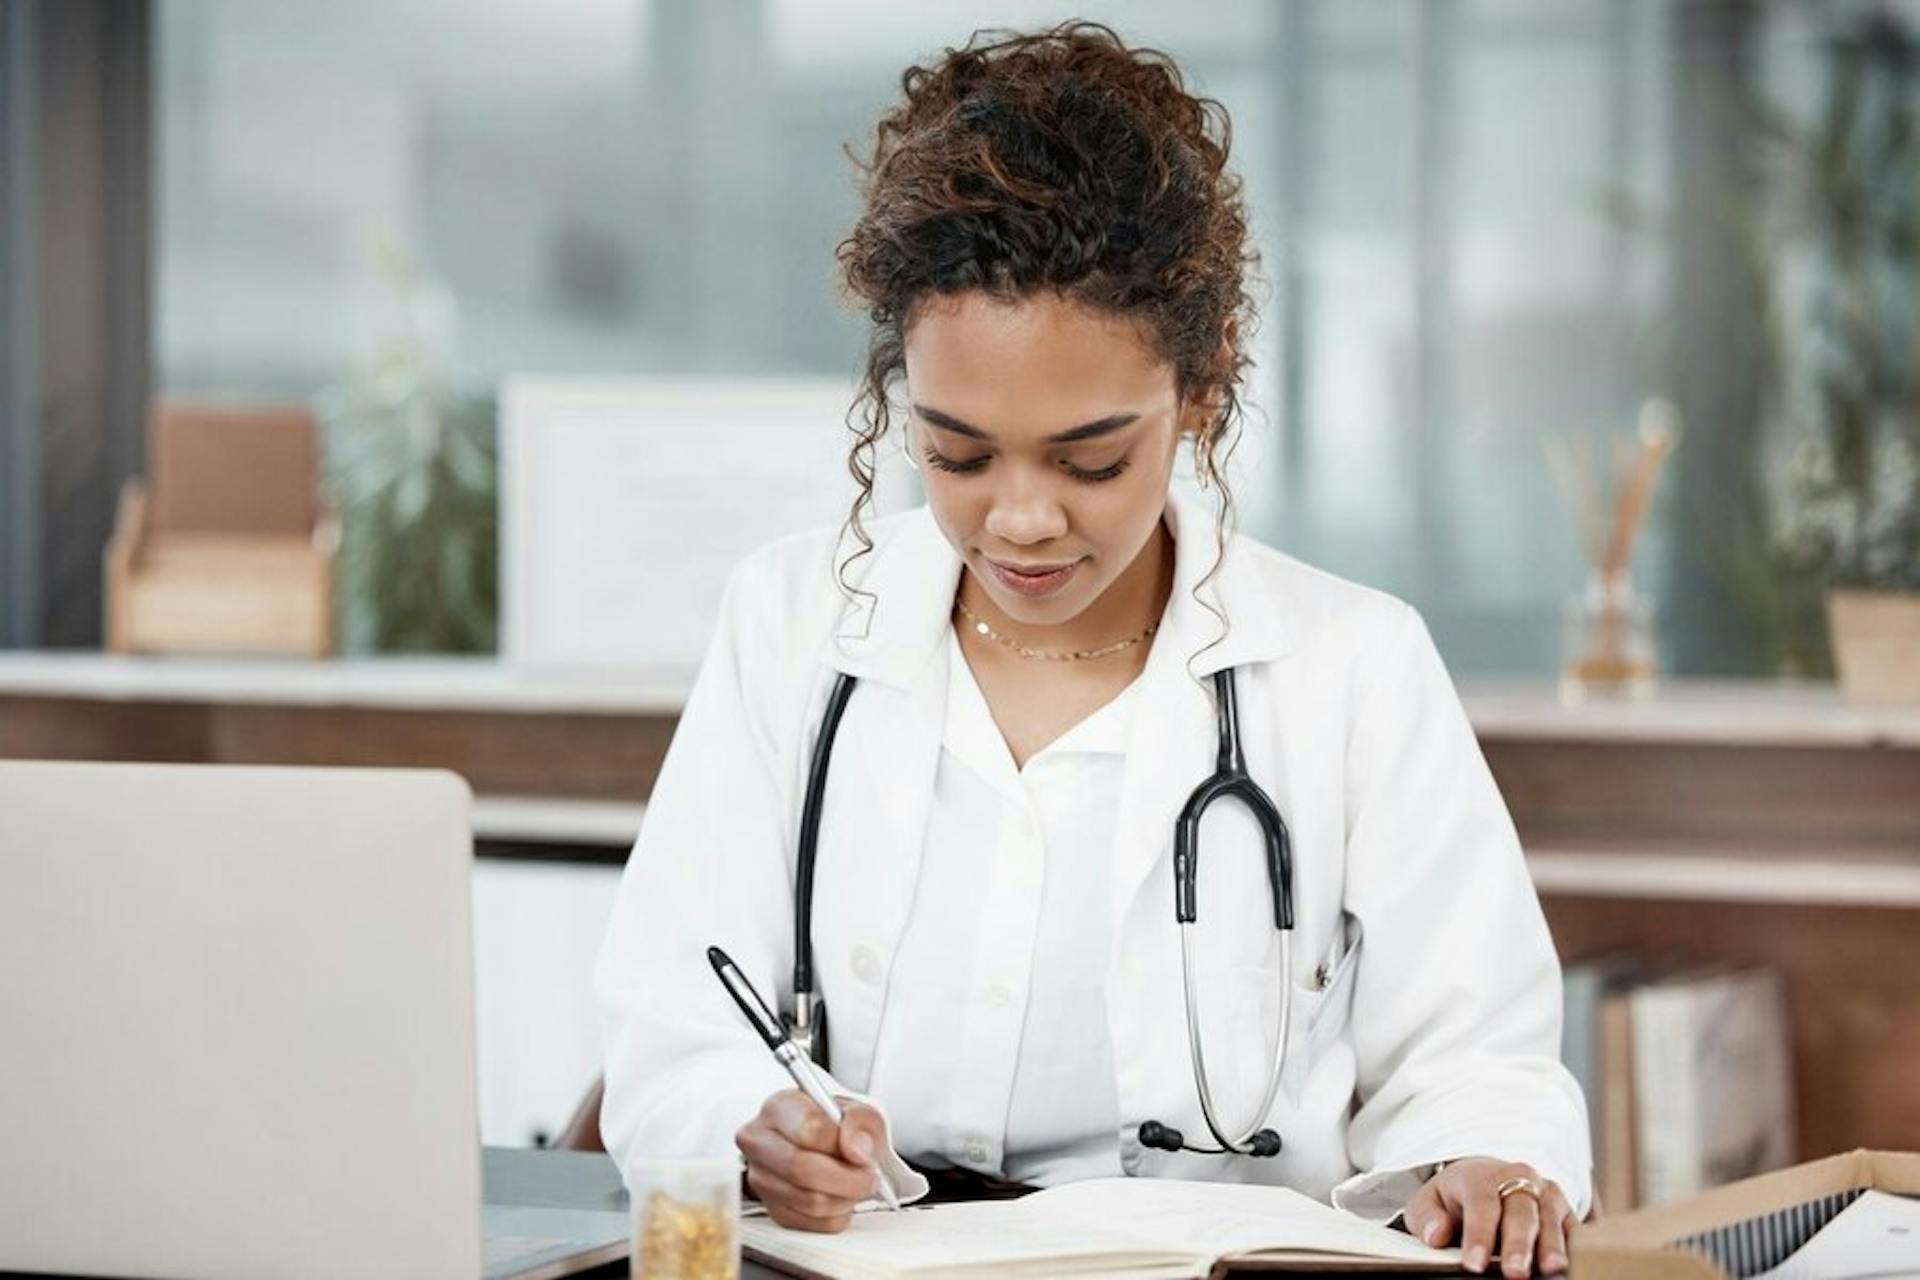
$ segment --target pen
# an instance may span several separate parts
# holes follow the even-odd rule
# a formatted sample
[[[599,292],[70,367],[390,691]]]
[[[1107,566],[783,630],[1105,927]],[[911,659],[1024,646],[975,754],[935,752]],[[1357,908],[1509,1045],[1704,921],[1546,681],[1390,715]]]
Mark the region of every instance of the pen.
[[[729,956],[718,946],[708,946],[708,959],[716,975],[752,1027],[761,1037],[798,1086],[837,1127],[845,1115],[813,1069],[813,1064],[792,1040],[779,1018],[775,1016]],[[897,1192],[876,1159],[874,1171],[880,1197],[891,1210],[898,1211],[901,1207]]]

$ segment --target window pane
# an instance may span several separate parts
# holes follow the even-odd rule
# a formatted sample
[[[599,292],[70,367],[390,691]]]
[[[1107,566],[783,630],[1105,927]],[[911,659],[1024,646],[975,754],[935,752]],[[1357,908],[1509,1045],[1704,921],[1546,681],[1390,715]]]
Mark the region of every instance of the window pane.
[[[1547,438],[1626,432],[1641,404],[1702,365],[1672,332],[1684,290],[1670,222],[1683,156],[1677,90],[1738,62],[1730,49],[1685,46],[1688,8],[1656,0],[1301,0],[1211,5],[891,3],[880,0],[576,0],[478,7],[449,0],[343,0],[298,8],[225,0],[162,0],[158,7],[157,362],[162,391],[310,396],[339,380],[406,324],[424,328],[468,385],[486,390],[507,374],[825,374],[853,379],[865,342],[864,320],[837,299],[833,251],[858,211],[845,145],[860,149],[907,65],[964,42],[976,26],[1034,27],[1087,15],[1175,56],[1193,86],[1227,104],[1268,286],[1234,487],[1248,529],[1304,559],[1404,596],[1421,608],[1457,669],[1547,675],[1558,662],[1557,610],[1585,575],[1576,537],[1543,460]],[[1816,92],[1822,25],[1799,9],[1746,17],[1759,79],[1805,101]],[[1695,671],[1710,670],[1742,619],[1681,609],[1667,618]],[[1687,552],[1657,504],[1634,563],[1640,583],[1658,594]],[[395,250],[446,285],[405,314],[381,265]],[[1715,438],[1744,458],[1751,421],[1693,422],[1691,442]],[[1715,456],[1691,443],[1681,469]]]

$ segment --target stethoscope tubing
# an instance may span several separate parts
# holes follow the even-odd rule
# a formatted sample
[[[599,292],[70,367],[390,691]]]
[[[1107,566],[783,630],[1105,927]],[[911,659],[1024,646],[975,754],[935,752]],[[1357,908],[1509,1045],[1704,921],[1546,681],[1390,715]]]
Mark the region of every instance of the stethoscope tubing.
[[[1247,1124],[1236,1137],[1229,1138],[1219,1122],[1211,1095],[1206,1065],[1190,943],[1192,922],[1182,922],[1180,926],[1182,974],[1186,1020],[1196,1088],[1203,1118],[1216,1142],[1227,1151],[1245,1154],[1248,1141],[1262,1129],[1277,1099],[1284,1071],[1292,1008],[1292,966],[1291,947],[1283,940],[1281,947],[1280,990],[1278,1031],[1264,1095]]]
[[[1215,772],[1193,791],[1176,822],[1173,860],[1176,921],[1180,930],[1184,1011],[1197,1094],[1205,1123],[1224,1152],[1249,1155],[1248,1142],[1260,1132],[1277,1099],[1283,1075],[1293,1006],[1291,948],[1286,937],[1294,923],[1290,834],[1276,805],[1247,772],[1240,738],[1234,670],[1229,668],[1214,674],[1218,746]],[[1276,930],[1282,934],[1278,1031],[1263,1097],[1249,1124],[1233,1138],[1215,1112],[1206,1065],[1190,936],[1198,914],[1197,880],[1200,822],[1210,804],[1230,796],[1249,808],[1263,836]],[[828,1061],[823,1008],[815,1037],[816,1005],[811,939],[811,912],[821,810],[832,748],[856,678],[840,672],[829,694],[821,730],[815,742],[804,796],[795,884],[794,1040],[822,1066]]]
[[[803,802],[795,887],[795,963],[793,985],[796,1001],[793,1035],[804,1050],[824,1067],[827,1058],[824,1036],[817,1052],[815,1047],[814,982],[811,936],[811,914],[819,828],[831,755],[842,717],[855,682],[854,675],[839,672],[828,698],[821,729],[815,741]]]

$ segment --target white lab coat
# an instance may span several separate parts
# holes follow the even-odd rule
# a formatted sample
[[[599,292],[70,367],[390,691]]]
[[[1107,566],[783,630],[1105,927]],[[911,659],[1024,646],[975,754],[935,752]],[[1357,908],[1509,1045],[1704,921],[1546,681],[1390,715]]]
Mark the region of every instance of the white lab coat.
[[[1560,1183],[1583,1214],[1591,1186],[1588,1128],[1579,1088],[1558,1061],[1562,1001],[1557,960],[1510,820],[1443,666],[1418,615],[1403,603],[1236,536],[1205,595],[1229,627],[1191,594],[1216,558],[1212,512],[1176,495],[1167,510],[1176,545],[1174,586],[1135,706],[1108,901],[1114,941],[1105,993],[1114,1061],[1087,1065],[1116,1075],[1121,1165],[1131,1175],[1279,1182],[1375,1217],[1397,1212],[1431,1162],[1478,1153],[1528,1162]],[[913,898],[943,726],[950,612],[961,564],[924,507],[873,523],[874,549],[849,571],[861,593],[849,602],[832,575],[846,548],[831,530],[784,539],[749,556],[729,579],[718,629],[668,752],[620,888],[596,974],[607,1050],[602,1132],[613,1157],[730,1150],[733,1131],[789,1081],[711,976],[705,948],[722,945],[767,998],[790,1008],[797,829],[810,752],[835,672],[858,676],[835,744],[824,804],[813,921],[816,982],[829,1010],[834,1082],[887,1108],[887,1065],[872,1058],[887,1003],[915,998],[887,981]],[[1142,1148],[1136,1126],[1157,1118],[1207,1146],[1189,1059],[1170,865],[1174,818],[1217,754],[1210,673],[1234,666],[1248,770],[1276,801],[1290,829],[1294,861],[1293,1008],[1282,1093],[1268,1118],[1286,1143],[1278,1158],[1204,1156]],[[1278,997],[1279,947],[1252,823],[1232,813],[1203,829],[1196,949],[1208,1064],[1228,1123],[1242,1124],[1264,1081]]]

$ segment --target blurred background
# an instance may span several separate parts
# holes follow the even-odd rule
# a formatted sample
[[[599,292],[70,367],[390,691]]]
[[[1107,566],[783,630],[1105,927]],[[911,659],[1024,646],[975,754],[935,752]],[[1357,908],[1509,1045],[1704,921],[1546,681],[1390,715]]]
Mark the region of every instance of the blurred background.
[[[1909,396],[1913,196],[1893,175],[1910,162],[1915,6],[1576,0],[1307,3],[1025,5],[565,0],[547,6],[356,0],[316,7],[161,0],[148,4],[9,5],[9,429],[0,463],[9,479],[0,636],[16,646],[99,643],[96,560],[120,481],[140,471],[146,403],[160,395],[327,403],[409,338],[425,345],[446,390],[490,418],[500,381],[513,374],[850,378],[862,351],[864,319],[835,299],[833,248],[858,208],[844,145],[860,146],[905,68],[989,23],[1036,26],[1081,13],[1173,54],[1196,86],[1229,108],[1268,292],[1240,484],[1250,530],[1312,562],[1401,594],[1422,608],[1456,672],[1548,675],[1560,659],[1560,605],[1583,569],[1577,531],[1547,475],[1545,439],[1628,429],[1649,396],[1673,400],[1688,425],[1633,567],[1657,608],[1660,659],[1676,675],[1830,671],[1817,591],[1774,535],[1795,519],[1778,473],[1801,433],[1821,434],[1843,410],[1789,384],[1884,380],[1859,392]],[[1877,255],[1870,349],[1859,349],[1844,312],[1858,266],[1847,254]],[[1877,201],[1888,242],[1847,248],[1846,206]],[[489,647],[480,619],[442,647]]]
[[[1174,56],[1193,87],[1226,105],[1264,269],[1248,428],[1231,470],[1245,529],[1304,560],[1403,596],[1425,613],[1517,816],[1568,958],[1669,950],[1783,974],[1799,1112],[1800,1150],[1920,1139],[1920,1104],[1889,1055],[1920,1049],[1920,992],[1813,941],[1785,953],[1753,938],[1883,937],[1908,960],[1920,890],[1920,493],[1920,4],[1705,0],[1241,0],[1218,3],[885,3],[880,0],[340,0],[317,6],[222,0],[5,0],[0,133],[0,647],[0,753],[452,765],[481,792],[476,899],[488,1140],[553,1141],[598,1055],[581,975],[711,610],[713,588],[663,564],[688,509],[761,535],[838,516],[845,413],[866,340],[865,319],[836,298],[833,249],[858,212],[851,163],[907,68],[987,27],[1094,18]],[[207,656],[250,647],[141,619],[219,614],[219,592],[163,599],[167,510],[233,511],[252,474],[228,446],[195,452],[195,423],[244,421],[270,408],[311,422],[310,526],[321,605],[280,660]],[[1844,1035],[1801,1006],[1834,981],[1869,994]],[[1836,627],[1864,616],[1854,689],[1834,693]],[[824,477],[802,502],[767,513],[768,481],[801,466]],[[676,440],[738,462],[669,475]],[[198,658],[104,660],[100,650],[202,650]],[[124,500],[129,480],[152,489],[149,515]]]

